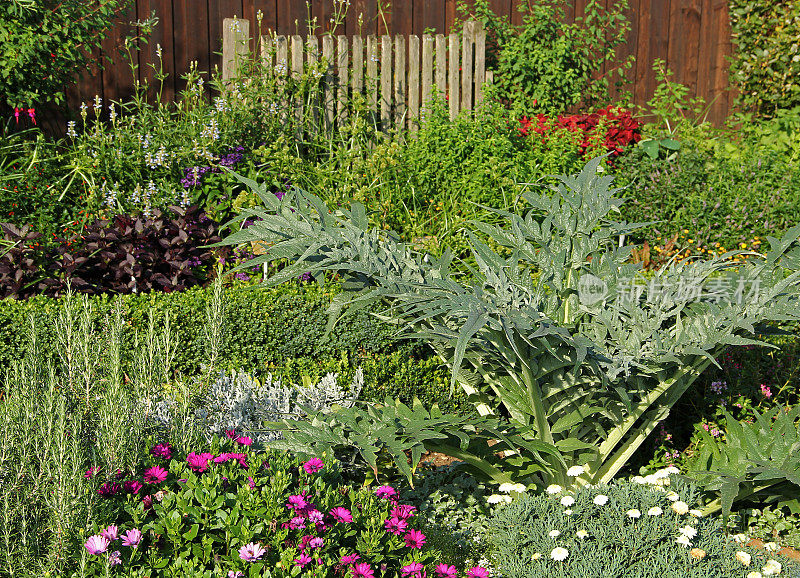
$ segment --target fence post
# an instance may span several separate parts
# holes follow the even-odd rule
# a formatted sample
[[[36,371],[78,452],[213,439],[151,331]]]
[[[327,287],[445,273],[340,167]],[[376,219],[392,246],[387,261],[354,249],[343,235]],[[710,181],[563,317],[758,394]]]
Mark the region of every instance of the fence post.
[[[460,102],[460,87],[459,64],[459,39],[457,34],[454,33],[449,36],[449,53],[448,82],[449,94],[446,95],[449,101],[449,107],[450,119],[454,120],[458,114]]]
[[[405,37],[400,35],[395,35],[395,42],[394,79],[395,128],[399,131],[404,127],[406,114],[406,54]]]
[[[381,124],[381,129],[384,133],[388,132],[391,122],[391,116],[390,118],[392,99],[392,58],[392,40],[390,36],[384,35],[381,39],[380,79],[381,89],[381,108],[380,112]]]
[[[467,21],[464,25],[462,38],[461,89],[461,110],[467,110],[468,111],[472,109],[473,82],[473,52],[475,37],[475,21]]]
[[[223,21],[223,47],[222,70],[224,81],[234,78],[239,74],[240,62],[247,56],[249,49],[249,20],[245,19],[231,18],[225,18]]]
[[[291,75],[294,80],[298,82],[303,73],[303,38],[297,34],[291,37]],[[304,104],[303,106],[302,98],[295,93],[294,98],[295,116],[294,114],[295,126],[295,138],[298,143],[302,142],[303,130]]]
[[[484,85],[486,82],[485,56],[486,58],[486,31],[481,22],[476,22],[475,51],[475,108],[482,104],[484,99]]]
[[[408,129],[412,134],[416,133],[419,125],[420,92],[420,42],[419,37],[415,35],[409,36],[408,53],[409,60],[408,67]]]
[[[332,36],[325,34],[322,39],[322,43],[323,57],[326,63],[325,86],[324,98],[325,106],[326,131],[332,131],[335,120],[334,78],[333,72],[334,70],[334,41]]]
[[[379,127],[378,104],[378,39],[374,34],[367,37],[367,59],[366,72],[367,76],[366,80],[367,102],[368,107],[372,114],[372,120],[375,127]]]

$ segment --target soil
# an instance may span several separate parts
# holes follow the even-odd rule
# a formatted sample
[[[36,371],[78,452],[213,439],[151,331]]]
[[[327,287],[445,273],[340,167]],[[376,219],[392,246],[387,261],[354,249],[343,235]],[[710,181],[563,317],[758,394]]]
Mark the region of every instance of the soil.
[[[776,553],[787,557],[793,560],[800,562],[800,552],[792,548],[784,547],[779,550]],[[755,539],[750,541],[747,545],[751,547],[764,548],[765,543],[759,539]]]

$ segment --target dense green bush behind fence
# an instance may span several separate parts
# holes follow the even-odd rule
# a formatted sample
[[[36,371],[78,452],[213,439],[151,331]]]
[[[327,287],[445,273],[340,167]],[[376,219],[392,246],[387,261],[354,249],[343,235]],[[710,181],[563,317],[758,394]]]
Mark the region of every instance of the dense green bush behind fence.
[[[267,290],[252,288],[243,284],[235,284],[225,290],[224,336],[218,364],[222,369],[242,369],[264,375],[269,372],[298,384],[304,374],[316,380],[329,371],[339,372],[343,382],[348,384],[359,365],[364,369],[365,381],[362,399],[382,400],[388,395],[408,402],[416,395],[427,407],[436,402],[447,411],[469,411],[463,395],[448,396],[449,373],[423,343],[394,340],[393,331],[379,324],[366,311],[343,321],[326,337],[327,310],[332,294],[330,289],[321,289],[314,285],[291,284]],[[168,311],[173,335],[177,340],[174,369],[185,376],[198,375],[206,358],[204,333],[205,311],[213,294],[213,288],[194,288],[183,292],[163,293],[154,292],[113,297],[108,295],[91,297],[94,322],[100,328],[105,315],[109,313],[114,299],[122,299],[125,323],[123,360],[130,364],[136,330],[147,332],[149,310],[153,311],[156,327],[161,327]],[[25,301],[3,300],[0,304],[0,368],[7,368],[13,360],[21,358],[29,332],[28,316],[33,316],[39,328],[46,361],[59,355],[52,321],[61,309],[61,301],[43,297],[36,297]]]

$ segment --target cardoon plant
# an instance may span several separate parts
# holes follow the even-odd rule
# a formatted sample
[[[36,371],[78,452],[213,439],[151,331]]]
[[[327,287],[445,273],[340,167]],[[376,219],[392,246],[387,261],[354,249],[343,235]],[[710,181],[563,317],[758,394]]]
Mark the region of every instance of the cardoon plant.
[[[288,264],[263,282],[271,286],[309,272],[320,281],[330,272],[343,276],[345,292],[331,307],[331,324],[341,313],[378,300],[388,305],[382,318],[403,328],[408,336],[425,339],[452,368],[452,385],[460,384],[483,415],[505,415],[518,430],[515,455],[485,456],[517,479],[538,485],[610,481],[705,368],[727,347],[758,343],[759,323],[799,319],[800,224],[780,239],[770,238],[770,250],[738,262],[734,252],[709,261],[671,262],[645,280],[621,240],[641,225],[615,222],[613,216],[623,202],[612,187],[613,178],[599,172],[603,157],[590,161],[578,176],[560,176],[550,192],[522,194],[529,208],[523,215],[492,209],[505,227],[475,221],[467,234],[475,266],[464,264],[467,274],[454,270],[450,251],[439,258],[403,243],[390,231],[370,229],[363,205],[332,211],[320,198],[296,189],[280,200],[253,181],[240,179],[258,194],[264,206],[244,211],[234,222],[253,218],[256,223],[227,237],[222,244],[261,243],[269,249],[242,267],[287,259]],[[566,472],[575,465],[585,466],[577,479]]]

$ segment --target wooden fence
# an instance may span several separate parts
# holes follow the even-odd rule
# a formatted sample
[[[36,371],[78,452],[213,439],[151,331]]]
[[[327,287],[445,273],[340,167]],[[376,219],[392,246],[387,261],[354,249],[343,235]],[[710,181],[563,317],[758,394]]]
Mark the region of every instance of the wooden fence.
[[[116,62],[83,77],[77,90],[71,92],[69,102],[72,109],[98,95],[107,100],[128,98],[134,84],[126,62],[117,57],[118,49],[131,30],[130,22],[145,18],[154,10],[160,21],[148,43],[135,55],[138,81],[152,80],[155,74],[148,64],[156,62],[156,50],[159,44],[163,52],[163,71],[169,75],[163,91],[164,98],[169,100],[184,86],[181,77],[187,70],[191,61],[196,61],[200,71],[210,71],[221,64],[220,52],[223,19],[235,16],[255,22],[258,12],[262,14],[262,29],[288,36],[303,33],[309,12],[326,32],[334,5],[334,0],[310,0],[310,13],[304,0],[135,0],[129,12],[119,16],[119,23],[104,42],[102,52],[95,55],[98,63],[106,56],[115,56]],[[628,0],[630,8],[626,13],[632,25],[626,42],[617,53],[621,60],[634,55],[637,61],[629,76],[635,104],[645,105],[652,96],[657,81],[651,65],[656,58],[663,59],[675,73],[674,79],[688,86],[691,94],[701,96],[711,103],[710,118],[720,124],[728,114],[731,96],[728,90],[727,58],[732,50],[727,0]],[[457,22],[456,0],[380,0],[381,10],[377,0],[351,0],[348,15],[336,33],[351,36],[422,35],[427,31],[448,34]],[[511,23],[520,24],[519,4],[522,0],[488,0],[496,14],[510,17]],[[588,0],[566,0],[566,19],[570,21],[582,17]]]
[[[259,43],[260,60],[268,74],[297,78],[320,65],[324,70],[321,87],[321,112],[327,129],[347,120],[348,102],[357,94],[363,95],[368,109],[383,132],[387,132],[393,128],[415,132],[418,128],[422,112],[437,94],[446,99],[451,119],[464,110],[472,110],[483,101],[485,84],[492,81],[492,73],[485,68],[486,33],[480,23],[468,20],[464,25],[462,34],[393,36],[332,36],[262,36]],[[241,66],[249,56],[250,22],[243,19],[225,19],[223,25],[222,80],[230,80],[240,75]],[[303,108],[308,102],[287,103],[298,121],[304,117]]]

